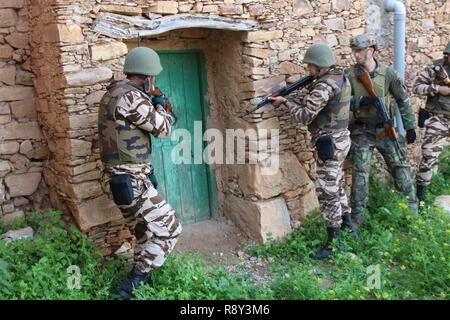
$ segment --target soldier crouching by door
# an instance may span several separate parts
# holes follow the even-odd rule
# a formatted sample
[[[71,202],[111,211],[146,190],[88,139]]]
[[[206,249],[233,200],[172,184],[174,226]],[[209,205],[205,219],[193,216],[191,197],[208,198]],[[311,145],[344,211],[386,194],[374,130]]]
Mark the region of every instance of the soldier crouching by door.
[[[333,240],[337,241],[338,248],[343,249],[340,240],[340,229],[346,229],[356,238],[357,236],[350,217],[350,209],[344,187],[343,163],[350,149],[350,133],[348,129],[351,89],[349,81],[341,70],[335,67],[335,58],[331,48],[324,44],[316,44],[308,48],[303,61],[307,66],[308,73],[316,79],[313,83],[306,98],[304,106],[297,105],[280,96],[269,98],[275,107],[284,104],[289,108],[292,115],[307,126],[312,135],[318,153],[317,166],[317,178],[316,185],[320,207],[326,221],[328,239],[324,247],[313,256],[317,259],[324,259],[332,256],[332,244]]]
[[[138,244],[135,251],[133,269],[117,288],[115,293],[126,299],[133,298],[133,290],[137,289],[142,283],[147,283],[149,272],[154,269],[162,266],[166,258],[172,251],[182,230],[181,226],[172,207],[161,197],[149,178],[152,173],[151,160],[151,143],[150,134],[159,138],[169,135],[173,124],[173,118],[163,107],[167,101],[160,101],[161,97],[150,98],[147,94],[154,85],[155,78],[162,70],[160,59],[156,52],[149,48],[139,47],[130,51],[126,57],[124,67],[124,72],[127,76],[126,80],[112,83],[100,103],[98,121],[101,158],[103,165],[103,186],[108,185],[114,200],[125,217],[133,216],[136,222],[132,231],[136,237]]]

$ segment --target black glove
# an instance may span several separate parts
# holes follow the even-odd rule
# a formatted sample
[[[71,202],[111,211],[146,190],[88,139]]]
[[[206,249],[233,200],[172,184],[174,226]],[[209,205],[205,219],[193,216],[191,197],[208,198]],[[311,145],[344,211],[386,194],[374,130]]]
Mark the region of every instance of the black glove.
[[[165,98],[165,95],[161,95],[159,96],[153,96],[151,100],[153,105],[155,106],[159,104],[160,105],[163,107],[165,107],[168,100],[166,96]]]
[[[156,190],[158,186],[158,183],[155,175],[154,174],[153,172],[149,177],[149,179],[153,185]]]
[[[429,117],[429,113],[426,109],[420,108],[418,115],[418,125],[420,128],[424,128],[425,126],[425,122]]]
[[[408,129],[406,132],[406,140],[408,144],[414,143],[416,139],[416,133],[414,129]]]
[[[375,105],[377,98],[378,97],[366,96],[361,96],[360,99],[360,106],[373,105]]]

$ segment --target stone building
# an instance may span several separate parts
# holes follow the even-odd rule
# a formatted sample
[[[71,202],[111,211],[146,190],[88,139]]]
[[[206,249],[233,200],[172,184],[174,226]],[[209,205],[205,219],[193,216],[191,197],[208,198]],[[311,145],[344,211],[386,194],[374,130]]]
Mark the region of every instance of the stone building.
[[[307,131],[281,110],[274,111],[269,105],[251,116],[241,118],[243,110],[251,107],[257,98],[304,76],[303,56],[308,46],[316,42],[327,42],[335,51],[339,66],[352,63],[349,41],[352,36],[365,32],[372,34],[380,41],[382,59],[391,65],[392,50],[392,14],[384,12],[382,0],[222,0],[187,0],[181,1],[123,0],[0,0],[0,215],[6,223],[26,212],[52,207],[71,214],[81,229],[89,234],[102,249],[102,254],[111,254],[125,242],[132,243],[132,237],[120,213],[101,188],[97,120],[98,103],[109,81],[123,78],[121,71],[126,53],[136,45],[139,33],[141,46],[148,46],[160,52],[164,68],[157,84],[167,89],[179,118],[177,126],[201,135],[207,128],[215,128],[224,134],[226,129],[254,129],[259,133],[264,129],[279,129],[279,133],[266,139],[279,139],[279,172],[271,176],[262,175],[262,164],[171,165],[168,156],[173,146],[170,139],[154,142],[154,163],[157,168],[163,195],[169,188],[168,199],[180,213],[183,221],[189,223],[219,215],[226,215],[251,238],[260,242],[265,241],[270,233],[277,238],[298,227],[302,218],[317,205],[314,188],[314,158]],[[449,26],[445,12],[450,12],[450,0],[409,0],[405,2],[407,9],[406,80],[409,88],[417,71],[432,58],[438,57],[448,40]],[[424,102],[414,98],[415,110]],[[194,120],[202,126],[193,128]],[[418,144],[409,151],[415,154]],[[249,145],[256,142],[250,138]]]

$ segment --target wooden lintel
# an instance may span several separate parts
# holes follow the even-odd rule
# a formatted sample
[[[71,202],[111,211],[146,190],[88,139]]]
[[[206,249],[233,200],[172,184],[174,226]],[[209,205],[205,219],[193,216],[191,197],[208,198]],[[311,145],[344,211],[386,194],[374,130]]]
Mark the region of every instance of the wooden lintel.
[[[216,29],[238,31],[255,31],[260,29],[259,25],[256,21],[248,20],[240,20],[226,17],[198,14],[183,14],[169,15],[159,18],[151,20],[141,16],[128,16],[117,14],[101,12],[98,17],[94,22],[94,31],[116,39],[132,39],[137,37],[139,32],[141,37],[146,36],[151,36],[160,34],[177,29],[196,28],[201,28]]]

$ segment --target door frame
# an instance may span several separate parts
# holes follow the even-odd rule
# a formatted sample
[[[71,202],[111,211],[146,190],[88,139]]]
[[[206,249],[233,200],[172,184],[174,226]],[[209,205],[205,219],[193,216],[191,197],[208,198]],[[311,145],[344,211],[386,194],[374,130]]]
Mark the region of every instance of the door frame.
[[[191,53],[195,54],[197,61],[201,102],[202,124],[202,128],[204,131],[207,127],[207,121],[210,111],[207,95],[207,76],[205,55],[203,50],[195,49],[185,49],[183,50],[155,50],[159,54],[176,54]],[[218,216],[218,200],[216,179],[214,171],[209,164],[205,164],[207,168],[207,181],[209,197],[209,201],[210,217],[212,218]],[[206,147],[206,143],[203,140],[203,131],[202,133],[202,151]],[[203,156],[201,161],[204,161]]]

